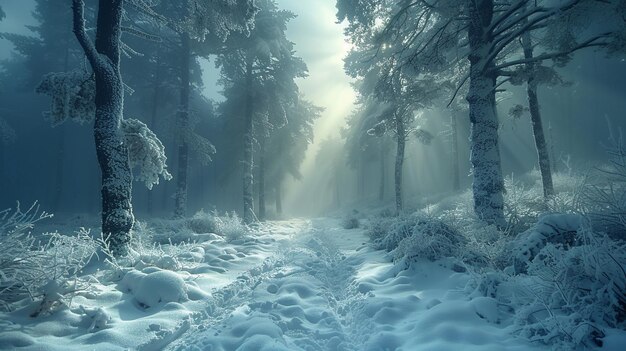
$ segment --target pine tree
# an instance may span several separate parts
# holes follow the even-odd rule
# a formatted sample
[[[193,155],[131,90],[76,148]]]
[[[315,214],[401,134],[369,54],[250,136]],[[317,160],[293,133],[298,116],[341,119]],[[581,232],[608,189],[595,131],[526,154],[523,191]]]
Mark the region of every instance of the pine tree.
[[[625,6],[619,0],[600,2],[589,0],[574,0],[559,2],[525,0],[497,2],[490,0],[420,2],[387,0],[369,1],[337,0],[338,18],[349,22],[348,31],[353,42],[368,49],[372,58],[377,57],[381,50],[393,51],[394,70],[412,71],[415,77],[430,73],[447,75],[460,73],[454,66],[464,66],[462,82],[469,81],[469,88],[466,97],[469,107],[469,118],[471,125],[471,158],[473,179],[474,210],[486,223],[505,227],[503,194],[504,186],[500,155],[495,95],[502,81],[497,82],[512,67],[548,60],[559,62],[567,59],[571,53],[587,47],[606,47],[613,50],[621,50],[623,46]],[[518,59],[511,48],[524,32],[541,30],[552,41],[552,45],[546,45],[548,52],[529,58]],[[590,28],[587,24],[593,18],[602,18],[602,24],[588,31],[578,31],[579,28]]]
[[[273,0],[264,0],[256,2],[260,9],[255,25],[249,36],[239,35],[231,35],[227,41],[224,49],[219,58],[218,62],[222,70],[222,78],[227,99],[234,101],[241,98],[243,107],[241,111],[243,123],[243,218],[246,223],[252,223],[258,219],[254,210],[254,175],[254,144],[262,138],[266,138],[268,130],[281,128],[287,123],[286,106],[297,99],[297,87],[293,81],[297,77],[305,75],[306,67],[302,61],[293,55],[293,44],[285,37],[286,23],[295,16],[287,11],[280,11]],[[263,134],[259,134],[259,127],[255,128],[255,124],[262,127]]]

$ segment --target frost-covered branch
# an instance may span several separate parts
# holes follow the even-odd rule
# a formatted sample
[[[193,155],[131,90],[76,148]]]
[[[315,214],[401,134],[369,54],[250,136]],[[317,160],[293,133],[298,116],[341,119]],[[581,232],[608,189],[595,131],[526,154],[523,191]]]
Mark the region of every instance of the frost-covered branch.
[[[102,60],[94,44],[88,36],[85,29],[84,7],[85,5],[83,0],[72,0],[73,26],[73,31],[79,43],[83,49],[85,54],[93,67],[97,67],[102,64]]]

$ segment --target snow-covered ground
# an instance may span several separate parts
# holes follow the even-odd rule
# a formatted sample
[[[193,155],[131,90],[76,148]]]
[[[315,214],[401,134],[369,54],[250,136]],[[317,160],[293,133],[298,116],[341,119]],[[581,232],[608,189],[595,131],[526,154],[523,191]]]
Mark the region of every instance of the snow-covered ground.
[[[370,248],[364,229],[344,229],[339,219],[322,218],[268,222],[260,225],[247,238],[228,241],[216,235],[201,236],[203,240],[177,256],[166,255],[138,260],[132,268],[121,268],[115,273],[108,271],[92,272],[90,287],[74,296],[69,307],[32,319],[33,305],[0,316],[0,349],[39,350],[162,350],[521,350],[545,349],[514,337],[509,317],[494,299],[474,294],[466,288],[472,276],[452,261],[418,262],[407,269],[391,262],[386,252]],[[606,349],[621,349],[607,340]],[[613,342],[625,341],[622,333]]]

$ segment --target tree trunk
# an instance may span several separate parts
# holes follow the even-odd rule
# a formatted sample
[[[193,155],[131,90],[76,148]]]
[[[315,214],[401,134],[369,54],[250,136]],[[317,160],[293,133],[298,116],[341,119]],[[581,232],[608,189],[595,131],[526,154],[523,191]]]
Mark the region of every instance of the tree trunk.
[[[253,144],[254,140],[253,121],[253,116],[252,75],[252,59],[249,55],[246,65],[246,85],[247,89],[246,96],[245,117],[244,146],[243,175],[243,218],[245,223],[248,224],[255,222],[256,218],[254,211],[253,188]]]
[[[488,224],[494,224],[501,228],[505,227],[503,191],[504,185],[498,141],[498,123],[495,100],[496,75],[493,61],[488,61],[486,57],[493,42],[492,33],[485,32],[492,20],[494,7],[493,0],[469,1],[469,21],[468,36],[470,47],[468,58],[470,62],[470,78],[469,91],[466,98],[469,104],[469,114],[471,125],[471,161],[473,169],[473,187],[474,209],[477,216]]]
[[[398,215],[403,211],[402,186],[403,165],[406,140],[406,129],[401,115],[396,113],[396,124],[397,148],[395,164],[395,189],[396,211]]]
[[[275,201],[276,211],[278,215],[281,215],[283,210],[282,207],[282,196],[281,187],[280,183],[276,185],[275,190]]]
[[[543,188],[544,197],[547,198],[554,194],[549,152],[545,138],[540,111],[537,93],[538,84],[535,75],[536,63],[527,63],[526,67],[529,73],[527,83],[527,91],[531,121],[536,149],[537,153]],[[533,59],[533,50],[530,32],[526,31],[522,36],[521,40],[525,58],[528,59]]]
[[[457,193],[460,189],[460,176],[459,155],[458,134],[457,117],[455,112],[451,112],[451,121],[452,155],[453,183],[453,190]]]
[[[385,143],[383,139],[381,139],[380,142],[380,173],[379,198],[379,202],[383,202],[384,201],[385,193],[385,185],[386,179],[385,175],[386,171],[385,166]]]
[[[259,157],[259,177],[258,181],[259,193],[259,220],[265,220],[266,216],[265,195],[265,145],[266,139],[265,135],[261,135],[259,142],[260,142]]]
[[[181,38],[182,49],[181,56],[180,77],[181,81],[180,94],[179,128],[178,145],[178,163],[177,186],[175,202],[175,212],[174,214],[176,218],[181,218],[185,216],[187,208],[187,186],[189,149],[187,137],[189,121],[189,107],[190,85],[190,62],[191,58],[190,39],[188,33],[182,33]]]
[[[156,63],[154,79],[153,84],[153,92],[151,109],[151,113],[150,128],[154,131],[156,131],[156,123],[158,114],[158,110],[160,94],[160,72],[161,74],[160,65],[160,52],[158,49],[156,57]],[[146,197],[147,203],[147,211],[149,215],[153,215],[154,209],[153,198],[153,194],[154,188],[149,190]]]
[[[94,136],[98,161],[102,174],[102,233],[114,255],[123,255],[127,250],[127,245],[131,238],[130,232],[134,223],[131,201],[132,187],[132,178],[127,147],[120,129],[123,118],[123,105],[124,91],[120,69],[120,43],[122,8],[123,0],[99,1],[95,47],[85,32],[84,23],[84,4],[82,0],[73,0],[74,32],[92,66],[95,75],[96,85]]]

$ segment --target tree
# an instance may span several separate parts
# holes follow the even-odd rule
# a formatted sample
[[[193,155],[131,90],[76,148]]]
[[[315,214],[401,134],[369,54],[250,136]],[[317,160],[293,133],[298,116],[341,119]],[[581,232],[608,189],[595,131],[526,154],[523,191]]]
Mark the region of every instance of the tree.
[[[232,100],[243,98],[243,157],[243,218],[246,223],[252,223],[258,219],[254,211],[254,179],[253,175],[254,165],[254,145],[258,130],[255,134],[255,123],[262,127],[263,137],[267,137],[266,131],[279,128],[287,123],[285,110],[285,106],[297,99],[297,87],[293,81],[297,77],[305,77],[306,65],[293,54],[293,44],[285,37],[286,23],[295,16],[287,11],[280,11],[273,0],[263,0],[256,3],[260,8],[254,27],[249,36],[238,34],[231,35],[227,41],[223,51],[219,56],[218,63],[222,70],[222,81],[225,87],[226,96]],[[244,91],[243,96],[238,93]],[[234,87],[239,86],[242,90]]]
[[[130,239],[130,234],[134,221],[131,202],[132,180],[128,148],[119,130],[123,117],[124,88],[120,72],[120,43],[123,0],[99,1],[95,45],[88,36],[85,29],[84,4],[83,0],[73,0],[73,31],[87,58],[95,75],[95,104],[94,135],[98,160],[102,174],[102,232],[115,254],[123,254]]]
[[[346,71],[355,78],[361,77],[361,81],[357,85],[358,90],[364,101],[369,119],[378,121],[367,133],[372,135],[381,136],[388,134],[392,135],[396,141],[396,152],[394,173],[396,213],[400,214],[403,209],[403,171],[406,143],[410,135],[414,134],[423,140],[427,140],[430,133],[420,129],[416,124],[418,112],[431,106],[446,88],[448,84],[441,83],[436,75],[422,75],[416,79],[413,70],[396,69],[397,63],[393,56],[394,52],[390,46],[380,48],[374,57],[369,57],[370,51],[367,43],[374,38],[370,36],[364,41],[358,42],[346,59]]]
[[[248,35],[254,24],[254,20],[257,10],[253,0],[248,0],[232,2],[214,2],[195,0],[184,0],[184,1],[166,4],[163,13],[168,13],[168,25],[178,36],[180,54],[179,77],[180,81],[178,123],[177,127],[179,134],[177,138],[178,151],[177,189],[175,197],[175,217],[181,217],[185,215],[187,207],[187,198],[190,139],[199,137],[190,129],[189,109],[192,92],[191,68],[196,64],[197,57],[213,54],[219,51],[220,42],[224,42],[232,32],[237,32],[244,36]],[[209,149],[214,152],[212,145]]]
[[[259,152],[263,157],[263,163],[259,167],[259,171],[263,170],[265,182],[259,178],[259,187],[263,183],[265,188],[274,190],[276,214],[282,214],[282,183],[289,174],[296,179],[301,179],[299,168],[304,158],[307,149],[314,139],[313,123],[322,113],[323,109],[314,105],[300,96],[295,103],[285,105],[288,123],[281,128],[273,130],[267,139],[265,147],[260,148]],[[262,193],[260,190],[259,203],[259,210],[264,202],[261,198]],[[263,218],[263,214],[259,211],[259,216]]]
[[[503,179],[498,141],[498,122],[495,96],[500,84],[497,79],[506,75],[506,70],[516,66],[548,60],[561,61],[577,50],[589,47],[608,46],[622,42],[624,22],[620,19],[626,10],[620,1],[569,0],[560,2],[520,0],[497,2],[490,0],[469,0],[461,2],[446,0],[432,2],[404,0],[400,1],[383,0],[379,1],[337,0],[338,20],[348,20],[350,24],[347,30],[355,43],[363,43],[368,38],[374,38],[369,45],[371,56],[376,56],[382,48],[391,48],[396,51],[392,55],[397,61],[396,69],[405,69],[409,67],[419,73],[453,71],[449,65],[461,64],[461,52],[466,52],[468,72],[461,81],[469,81],[467,98],[471,126],[471,160],[474,178],[473,183],[474,207],[477,216],[489,224],[505,225],[503,206]],[[546,45],[548,51],[532,58],[518,59],[510,49],[512,44],[527,31],[546,31],[552,39],[552,45]],[[592,29],[584,23],[594,16],[615,17]]]
[[[80,64],[83,58],[79,47],[71,32],[71,26],[66,25],[72,21],[71,7],[65,6],[59,6],[58,1],[50,0],[37,0],[32,15],[38,24],[28,27],[35,35],[23,35],[5,32],[4,37],[12,43],[17,53],[4,65],[18,64],[26,70],[26,75],[17,79],[17,88],[26,90],[30,92],[40,81],[42,76],[49,72],[65,72]],[[51,138],[55,143],[56,157],[52,200],[52,209],[59,210],[65,175],[64,168],[66,137],[65,128],[61,127],[49,134]],[[11,72],[11,67],[6,70]]]

